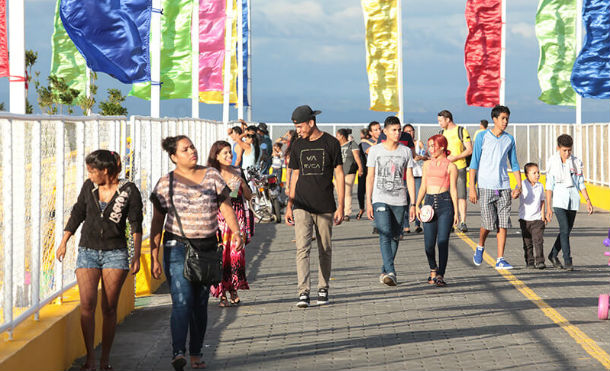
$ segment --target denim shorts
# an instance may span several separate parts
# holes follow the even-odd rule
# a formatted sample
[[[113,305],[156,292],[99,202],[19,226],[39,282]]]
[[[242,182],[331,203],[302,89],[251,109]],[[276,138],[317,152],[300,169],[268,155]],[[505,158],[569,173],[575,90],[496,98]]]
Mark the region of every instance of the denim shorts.
[[[129,270],[129,257],[127,249],[99,250],[82,247],[79,247],[77,260],[75,269],[84,268],[107,269],[118,269]]]

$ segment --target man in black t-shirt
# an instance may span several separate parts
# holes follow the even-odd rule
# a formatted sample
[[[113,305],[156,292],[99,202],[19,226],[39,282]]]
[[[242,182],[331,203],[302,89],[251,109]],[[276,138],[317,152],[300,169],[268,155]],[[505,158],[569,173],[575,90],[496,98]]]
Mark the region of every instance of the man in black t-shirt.
[[[296,306],[306,309],[310,303],[310,263],[309,259],[313,231],[315,230],[319,254],[318,291],[318,305],[329,303],[328,294],[332,253],[331,238],[333,222],[338,225],[343,220],[344,204],[344,177],[340,145],[335,137],[318,129],[315,116],[322,111],[314,111],[307,105],[296,107],[291,117],[299,137],[291,146],[289,167],[292,171],[290,186],[289,199],[286,207],[285,220],[288,225],[294,225],[296,239],[298,288],[299,300]],[[333,190],[333,173],[337,184],[338,207],[335,202]]]

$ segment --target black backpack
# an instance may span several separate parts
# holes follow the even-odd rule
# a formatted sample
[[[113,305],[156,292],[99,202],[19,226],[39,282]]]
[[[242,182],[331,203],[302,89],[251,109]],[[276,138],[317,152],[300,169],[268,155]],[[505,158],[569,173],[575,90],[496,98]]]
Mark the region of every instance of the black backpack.
[[[464,127],[460,126],[458,126],[458,136],[464,148],[465,148],[464,139],[463,141],[464,135]],[[466,165],[467,169],[470,165],[472,157],[472,154],[465,158],[467,166]],[[440,130],[439,134],[443,135],[444,130]]]

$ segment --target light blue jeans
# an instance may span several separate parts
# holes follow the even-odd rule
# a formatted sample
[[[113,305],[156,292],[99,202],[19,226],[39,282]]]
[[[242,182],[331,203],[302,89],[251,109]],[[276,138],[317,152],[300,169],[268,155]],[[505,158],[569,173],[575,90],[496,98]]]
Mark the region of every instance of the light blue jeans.
[[[375,223],[379,233],[380,248],[383,262],[382,269],[382,273],[387,274],[392,273],[396,274],[394,263],[395,257],[397,253],[399,239],[402,231],[402,223],[406,209],[406,206],[396,206],[383,203],[373,203],[373,207]]]

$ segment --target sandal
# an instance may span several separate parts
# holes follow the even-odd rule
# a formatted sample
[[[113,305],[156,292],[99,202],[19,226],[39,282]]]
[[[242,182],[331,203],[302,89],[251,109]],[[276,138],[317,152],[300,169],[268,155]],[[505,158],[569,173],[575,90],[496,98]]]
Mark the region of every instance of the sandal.
[[[230,302],[233,305],[238,305],[241,301],[238,295],[237,294],[237,290],[233,290],[229,292],[231,297]]]
[[[96,370],[95,366],[90,367],[89,365],[88,367],[86,363],[82,365],[81,364],[80,371],[96,371]]]
[[[184,367],[185,366],[187,362],[183,354],[178,354],[172,359],[171,364],[175,371],[183,371]]]
[[[343,221],[347,222],[350,221],[350,217],[347,215],[346,214],[343,218]]]
[[[232,304],[228,301],[227,297],[221,296],[220,298],[219,307],[230,307],[231,305]]]
[[[435,285],[438,287],[446,287],[447,285],[442,276],[437,276],[435,280]]]
[[[358,220],[360,220],[364,213],[364,210],[361,210],[357,213],[356,218]]]
[[[430,270],[430,275],[427,279],[427,282],[430,284],[435,284],[436,280],[436,270]],[[434,273],[434,277],[433,275]]]
[[[205,362],[200,357],[196,360],[193,359],[193,357],[191,357],[191,368],[194,369],[205,369],[207,366]]]

